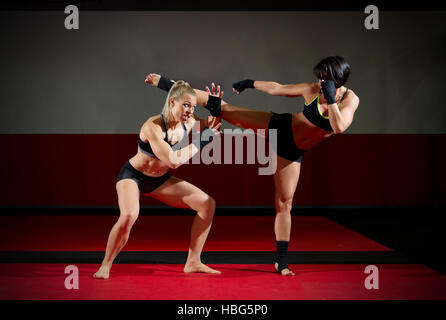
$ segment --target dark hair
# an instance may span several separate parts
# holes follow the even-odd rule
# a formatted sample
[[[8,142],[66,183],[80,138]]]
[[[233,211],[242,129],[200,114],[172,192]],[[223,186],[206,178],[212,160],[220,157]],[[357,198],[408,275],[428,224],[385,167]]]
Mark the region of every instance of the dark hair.
[[[350,72],[350,66],[342,57],[338,56],[331,56],[323,59],[313,68],[313,72],[315,76],[319,79],[324,80],[330,80],[334,81],[336,89],[342,86],[347,82]]]

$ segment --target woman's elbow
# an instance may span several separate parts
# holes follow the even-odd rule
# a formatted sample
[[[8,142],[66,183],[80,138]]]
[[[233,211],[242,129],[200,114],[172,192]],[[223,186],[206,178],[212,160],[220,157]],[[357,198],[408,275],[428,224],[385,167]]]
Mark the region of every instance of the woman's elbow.
[[[266,92],[267,94],[277,96],[277,95],[281,95],[282,89],[281,90],[282,85],[278,83],[272,83],[271,86],[269,86]]]
[[[275,96],[276,95],[278,95],[278,90],[275,88],[269,88],[266,92],[267,94]]]
[[[180,159],[177,159],[169,161],[168,166],[171,169],[176,169],[182,165],[182,163],[178,160]]]
[[[170,152],[167,159],[165,159],[164,163],[166,164],[169,169],[177,169],[182,164],[178,155],[176,152]]]
[[[337,128],[332,131],[336,134],[341,134],[346,130]]]
[[[345,131],[347,130],[348,126],[340,124],[337,125],[333,127],[333,132],[336,134],[341,134]]]
[[[174,170],[178,168],[180,166],[177,164],[169,163],[168,166],[169,169],[173,169]]]

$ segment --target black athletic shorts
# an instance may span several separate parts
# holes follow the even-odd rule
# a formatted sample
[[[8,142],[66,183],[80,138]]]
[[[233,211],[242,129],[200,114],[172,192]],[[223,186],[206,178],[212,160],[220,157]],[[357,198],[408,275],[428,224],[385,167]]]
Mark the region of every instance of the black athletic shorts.
[[[167,173],[159,177],[154,177],[148,176],[137,170],[127,161],[123,166],[120,171],[117,177],[117,182],[123,179],[130,179],[134,180],[137,184],[140,191],[144,194],[152,192],[160,186],[169,179],[171,175]]]
[[[301,162],[302,158],[306,151],[300,149],[295,145],[293,136],[292,127],[292,114],[288,113],[284,113],[280,114],[272,112],[272,115],[269,121],[268,129],[277,129],[277,147],[275,150],[277,155],[288,160],[297,162]],[[269,132],[267,136],[267,141],[269,141]]]

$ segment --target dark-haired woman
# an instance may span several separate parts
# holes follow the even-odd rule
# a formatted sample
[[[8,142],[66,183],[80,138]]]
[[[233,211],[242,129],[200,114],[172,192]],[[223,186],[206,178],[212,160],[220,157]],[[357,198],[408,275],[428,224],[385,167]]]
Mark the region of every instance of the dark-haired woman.
[[[292,202],[299,178],[302,158],[306,152],[331,135],[344,132],[352,123],[354,114],[359,104],[359,98],[353,91],[344,86],[348,79],[350,72],[350,65],[341,57],[335,56],[323,59],[312,69],[319,82],[292,84],[280,84],[276,82],[252,80],[244,80],[233,84],[233,91],[239,94],[247,88],[253,88],[271,95],[293,97],[303,97],[305,105],[303,111],[298,113],[285,113],[281,114],[261,111],[234,106],[224,101],[221,102],[221,110],[210,110],[212,115],[218,116],[232,124],[243,128],[256,130],[261,129],[277,130],[277,169],[274,175],[276,216],[275,221],[275,228],[277,255],[276,270],[284,276],[295,275],[288,267],[288,248],[291,230],[291,216]],[[209,96],[205,91],[196,90],[198,103],[204,106]],[[218,94],[220,89],[212,85],[212,90],[212,94]],[[161,77],[158,82],[165,83],[165,78]],[[157,81],[147,82],[157,85]],[[147,77],[158,77],[153,74]]]

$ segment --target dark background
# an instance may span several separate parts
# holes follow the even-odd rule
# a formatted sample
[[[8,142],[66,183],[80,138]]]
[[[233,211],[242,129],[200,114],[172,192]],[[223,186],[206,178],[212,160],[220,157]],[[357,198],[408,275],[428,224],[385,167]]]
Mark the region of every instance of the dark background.
[[[142,123],[151,115],[160,112],[166,94],[147,86],[144,81],[146,75],[151,72],[159,73],[176,80],[183,79],[202,89],[213,81],[222,85],[226,100],[234,104],[277,112],[301,112],[303,100],[276,97],[250,90],[237,97],[232,92],[231,83],[247,78],[285,83],[311,82],[316,80],[312,73],[313,66],[321,59],[330,55],[341,55],[351,64],[352,72],[347,85],[360,97],[361,103],[348,133],[399,134],[442,134],[446,132],[444,103],[442,99],[443,77],[446,72],[445,11],[379,11],[379,30],[367,30],[364,26],[365,10],[337,11],[152,11],[80,10],[80,30],[66,30],[63,24],[67,15],[61,10],[25,10],[0,12],[0,36],[2,43],[0,62],[2,72],[0,130],[1,134],[41,133],[60,134],[120,134],[137,133]],[[196,112],[201,116],[207,115],[201,108]]]

